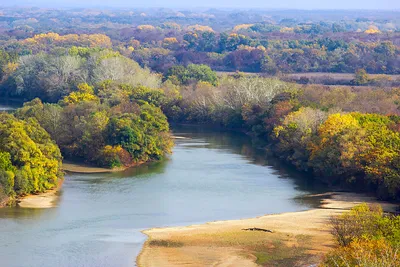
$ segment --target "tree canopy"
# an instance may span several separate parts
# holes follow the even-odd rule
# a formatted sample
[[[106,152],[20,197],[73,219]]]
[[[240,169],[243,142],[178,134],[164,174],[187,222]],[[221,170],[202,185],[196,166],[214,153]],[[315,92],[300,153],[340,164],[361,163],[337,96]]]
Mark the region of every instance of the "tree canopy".
[[[153,90],[142,87],[132,87],[128,85],[120,85],[121,94],[112,99],[106,97],[108,85],[104,83],[98,91],[102,98],[96,95],[93,88],[87,84],[79,84],[76,91],[72,92],[57,104],[42,103],[40,99],[25,103],[23,107],[16,111],[16,117],[23,119],[35,118],[49,133],[59,146],[64,156],[72,158],[81,158],[87,161],[102,166],[111,167],[131,166],[141,162],[161,159],[165,154],[170,152],[172,142],[169,136],[169,126],[166,118],[159,107],[154,105],[158,102],[150,96]],[[154,90],[156,96],[158,91]]]
[[[57,186],[58,182],[63,176],[61,169],[61,161],[62,159],[60,151],[49,135],[38,123],[35,119],[20,120],[9,114],[5,113],[0,113],[0,189],[3,195],[12,197],[42,192]]]

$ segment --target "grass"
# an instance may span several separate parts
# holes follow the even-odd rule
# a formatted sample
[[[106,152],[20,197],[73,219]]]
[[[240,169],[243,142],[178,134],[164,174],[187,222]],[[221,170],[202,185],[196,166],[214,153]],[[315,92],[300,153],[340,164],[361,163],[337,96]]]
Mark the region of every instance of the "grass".
[[[185,244],[182,242],[178,242],[167,240],[151,240],[149,243],[150,246],[167,247],[181,247]]]
[[[277,240],[277,241],[273,242],[273,247],[269,248],[259,249],[258,251],[254,251],[253,254],[257,257],[256,263],[263,266],[278,266],[276,267],[283,266],[281,267],[288,266],[296,266],[297,262],[302,259],[306,258],[310,255],[307,254],[307,248],[303,246],[293,245],[288,245],[282,242]]]
[[[214,232],[200,233],[188,236],[174,236],[169,240],[152,240],[149,242],[150,246],[175,247],[197,246],[212,247],[230,247],[240,249],[247,255],[252,255],[256,257],[256,263],[262,266],[296,266],[297,263],[307,261],[312,257],[309,253],[312,236],[304,235],[290,235],[277,232],[269,233],[253,231],[231,230],[232,231]]]

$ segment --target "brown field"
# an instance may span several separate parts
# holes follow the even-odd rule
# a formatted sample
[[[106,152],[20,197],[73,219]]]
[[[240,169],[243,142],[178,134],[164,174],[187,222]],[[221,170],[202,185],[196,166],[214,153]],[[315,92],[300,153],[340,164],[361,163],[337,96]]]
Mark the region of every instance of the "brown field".
[[[287,76],[293,78],[298,79],[302,77],[306,77],[310,79],[327,78],[329,78],[335,80],[345,80],[350,81],[355,78],[353,73],[331,73],[317,72],[315,73],[300,73],[284,74],[284,76]],[[370,78],[374,79],[383,77],[390,78],[393,80],[398,80],[400,79],[400,75],[394,75],[372,74],[368,74]]]
[[[311,79],[319,80],[324,79],[328,79],[336,81],[340,80],[349,82],[354,79],[354,73],[339,73],[319,72],[307,72],[303,73],[293,73],[281,74],[275,77],[282,78],[290,78],[298,80],[302,77],[305,77]],[[393,81],[400,81],[400,75],[373,74],[368,74],[371,79],[383,78],[387,78]],[[274,77],[276,76],[271,76],[267,74],[263,73],[240,72],[240,73],[251,76],[257,76],[257,75],[269,77]],[[232,75],[237,72],[216,71],[219,76],[226,75]]]

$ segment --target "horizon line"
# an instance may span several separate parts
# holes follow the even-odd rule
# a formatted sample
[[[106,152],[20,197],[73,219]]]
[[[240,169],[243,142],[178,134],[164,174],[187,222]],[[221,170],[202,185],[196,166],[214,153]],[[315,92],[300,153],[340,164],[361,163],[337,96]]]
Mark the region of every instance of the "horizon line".
[[[37,5],[23,4],[6,5],[0,4],[0,8],[42,8],[65,9],[117,9],[121,10],[128,9],[169,9],[173,10],[178,9],[202,9],[237,10],[249,10],[258,9],[262,11],[380,11],[399,12],[400,8],[393,9],[391,8],[331,8],[282,8],[264,7],[256,6],[246,7],[224,6],[198,6],[194,7],[184,6],[143,6],[125,6],[93,5],[71,5],[67,4],[41,4]]]

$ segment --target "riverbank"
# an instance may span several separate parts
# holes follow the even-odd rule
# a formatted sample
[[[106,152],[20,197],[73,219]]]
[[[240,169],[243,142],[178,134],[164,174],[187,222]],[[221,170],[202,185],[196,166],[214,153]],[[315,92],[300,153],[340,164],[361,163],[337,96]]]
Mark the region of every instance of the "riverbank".
[[[29,195],[22,197],[17,198],[15,201],[16,205],[23,208],[52,208],[57,206],[57,201],[59,198],[59,192],[62,187],[63,180],[60,181],[56,188],[47,191],[43,193]],[[63,162],[62,169],[67,172],[80,173],[88,174],[95,173],[102,173],[122,171],[126,168],[119,168],[111,169],[96,167],[80,163],[75,163],[67,161]]]
[[[16,203],[17,206],[25,208],[51,208],[55,207],[59,196],[58,191],[61,190],[62,182],[55,188],[42,193],[29,195],[22,197],[20,197],[13,201],[13,206]],[[136,164],[129,167],[123,167],[110,169],[106,168],[92,166],[87,164],[68,161],[64,161],[62,166],[62,170],[66,172],[86,174],[97,174],[105,173],[118,172],[123,171],[129,168],[138,166],[146,162],[140,162]],[[0,208],[7,206],[11,200],[7,198],[0,202]]]
[[[98,167],[82,163],[73,162],[69,161],[63,161],[62,167],[63,171],[75,173],[82,173],[86,174],[99,173],[105,173],[122,171],[126,169],[127,169],[127,167],[123,167],[110,169],[108,168]]]
[[[398,205],[378,201],[371,197],[350,193],[331,193],[322,195],[308,196],[322,198],[320,208],[305,211],[270,215],[249,219],[210,222],[205,224],[182,227],[156,228],[143,231],[148,237],[136,262],[140,267],[165,266],[239,266],[256,266],[260,264],[270,266],[308,266],[320,262],[324,254],[336,245],[330,233],[329,224],[330,217],[341,213],[360,203],[380,203],[386,211],[395,211]],[[250,228],[259,228],[269,230],[272,232],[242,230]]]
[[[0,208],[6,207],[8,205],[16,205],[23,208],[51,208],[56,207],[56,204],[59,197],[59,193],[58,193],[61,189],[63,180],[61,180],[57,187],[53,189],[47,191],[43,193],[28,195],[23,197],[19,197],[15,199],[5,198],[0,203]],[[127,168],[120,168],[110,169],[90,166],[85,164],[70,162],[68,161],[63,163],[62,170],[67,172],[88,174],[95,173],[101,173],[116,172],[125,170]]]
[[[60,180],[56,188],[54,188],[43,193],[31,195],[26,196],[18,198],[16,201],[17,206],[24,208],[51,208],[56,207],[58,198],[58,193],[62,186],[64,180]]]

